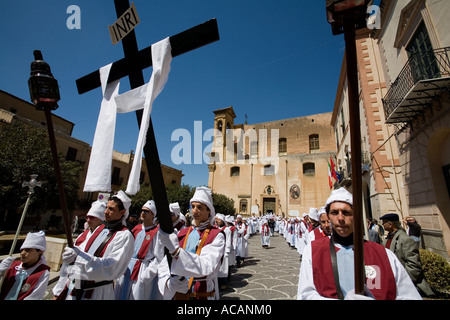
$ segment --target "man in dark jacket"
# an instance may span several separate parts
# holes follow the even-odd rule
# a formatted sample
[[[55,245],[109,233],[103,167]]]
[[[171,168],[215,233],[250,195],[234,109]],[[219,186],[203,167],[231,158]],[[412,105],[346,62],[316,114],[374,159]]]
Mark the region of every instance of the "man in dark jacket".
[[[435,295],[425,279],[420,259],[418,247],[412,238],[408,236],[404,229],[402,228],[398,214],[387,214],[379,218],[382,220],[384,228],[388,233],[384,243],[385,247],[393,251],[404,267],[415,285],[423,295],[430,296]]]

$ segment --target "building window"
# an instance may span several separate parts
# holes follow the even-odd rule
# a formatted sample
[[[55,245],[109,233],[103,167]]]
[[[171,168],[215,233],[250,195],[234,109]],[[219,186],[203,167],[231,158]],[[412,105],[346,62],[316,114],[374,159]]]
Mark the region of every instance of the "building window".
[[[217,123],[217,130],[219,130],[222,134],[223,126],[223,122],[219,120]]]
[[[409,58],[411,62],[411,71],[415,82],[426,79],[431,79],[439,77],[440,73],[437,63],[436,59],[431,43],[430,38],[428,33],[424,22],[422,22],[413,36],[406,48],[407,53]]]
[[[345,123],[344,112],[342,108],[340,113],[341,115],[341,125],[342,133],[345,134]]]
[[[279,152],[280,156],[281,154],[286,155],[287,151],[287,139],[285,138],[280,138],[279,141]]]
[[[116,167],[114,167],[113,170],[111,182],[114,185],[119,185],[121,184],[120,177],[120,168]]]
[[[303,166],[303,174],[306,175],[315,175],[315,164],[313,163],[304,163]]]
[[[240,202],[240,212],[245,213],[247,212],[248,203],[246,199],[241,199]]]
[[[76,161],[77,149],[70,147],[68,147],[68,150],[66,156],[66,160],[71,161]]]
[[[236,166],[235,167],[231,167],[230,172],[230,176],[233,177],[238,177],[240,174],[240,168]]]
[[[265,165],[264,168],[264,174],[265,176],[274,175],[275,173],[275,166],[271,165]]]
[[[320,148],[319,143],[319,135],[317,134],[313,134],[309,136],[309,145],[310,153],[314,153],[319,152]]]
[[[250,144],[250,154],[251,158],[256,158],[258,155],[258,142],[256,141],[251,141]]]

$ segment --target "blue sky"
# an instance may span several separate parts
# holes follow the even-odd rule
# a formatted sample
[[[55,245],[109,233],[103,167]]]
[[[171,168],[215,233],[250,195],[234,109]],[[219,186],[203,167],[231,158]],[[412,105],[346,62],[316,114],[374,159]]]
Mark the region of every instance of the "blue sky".
[[[192,164],[174,165],[170,152],[180,141],[171,141],[172,132],[179,128],[194,131],[194,121],[202,121],[203,132],[213,126],[214,110],[232,105],[237,116],[234,123],[244,123],[246,113],[250,124],[332,111],[345,47],[343,35],[333,36],[325,15],[325,1],[280,0],[134,0],[141,23],[135,29],[140,50],[164,38],[178,33],[213,18],[217,19],[221,39],[217,42],[174,58],[166,86],[153,105],[152,117],[161,163],[183,170],[184,176],[182,183],[192,186],[208,185],[208,169],[206,163],[194,164],[194,141],[192,141]],[[61,96],[59,107],[54,113],[74,123],[73,137],[92,144],[102,97],[100,88],[79,96],[75,80],[107,64],[123,57],[122,43],[113,45],[107,28],[117,19],[113,0],[41,0],[0,1],[0,37],[2,44],[0,52],[0,89],[29,101],[28,81],[34,49],[40,50],[59,84]],[[136,115],[132,113],[118,115],[116,127],[115,150],[126,153],[135,149],[138,133]],[[81,30],[69,30],[65,24],[70,15],[66,11],[70,5],[77,5],[81,11]],[[121,93],[129,90],[128,78],[122,78]],[[151,67],[143,71],[146,83],[151,75]],[[202,144],[202,151],[211,141],[195,141]]]

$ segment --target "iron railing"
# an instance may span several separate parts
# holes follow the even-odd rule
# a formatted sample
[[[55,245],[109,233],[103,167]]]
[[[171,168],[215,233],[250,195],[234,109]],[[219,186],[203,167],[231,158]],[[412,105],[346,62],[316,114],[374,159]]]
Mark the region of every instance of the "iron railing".
[[[410,57],[395,81],[392,84],[384,99],[382,99],[386,117],[387,118],[392,114],[408,93],[419,81],[437,78],[450,77],[450,61],[449,59],[450,47],[442,48],[428,51],[424,53],[412,53]]]

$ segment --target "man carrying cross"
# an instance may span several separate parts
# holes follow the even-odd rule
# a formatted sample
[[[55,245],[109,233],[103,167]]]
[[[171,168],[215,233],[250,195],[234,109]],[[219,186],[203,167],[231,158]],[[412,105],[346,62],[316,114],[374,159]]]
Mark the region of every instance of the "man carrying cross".
[[[159,287],[165,298],[170,299],[178,292],[184,294],[183,299],[218,300],[219,298],[218,274],[225,251],[225,235],[222,230],[214,226],[215,211],[213,203],[211,190],[205,187],[197,187],[195,192],[190,202],[192,209],[193,221],[192,225],[179,231],[169,234],[159,230],[161,243],[167,248],[173,258],[171,267],[168,266],[166,258],[160,265],[160,282]],[[189,284],[187,288],[182,286],[182,280],[171,276],[172,275],[180,277],[189,278]],[[173,288],[178,288],[178,283],[184,291],[177,291]]]
[[[130,31],[122,40],[125,58],[108,65],[77,80],[78,92],[81,94],[101,86],[104,94],[101,113],[104,109],[108,116],[108,120],[111,126],[100,124],[98,143],[94,140],[92,155],[92,170],[89,169],[85,187],[85,191],[110,191],[110,165],[105,165],[104,159],[109,162],[112,157],[112,147],[116,112],[123,112],[136,111],[138,122],[141,127],[134,161],[126,193],[133,194],[139,190],[140,163],[144,151],[147,168],[151,175],[150,183],[153,191],[158,213],[158,218],[161,228],[169,233],[173,230],[160,162],[150,114],[153,101],[163,88],[170,68],[170,62],[172,58],[218,40],[219,36],[216,19],[212,19],[202,24],[180,33],[142,50],[138,51],[137,43],[134,30]],[[119,96],[118,91],[119,80],[125,76],[129,77],[131,89],[136,89]],[[114,0],[118,19],[130,6],[128,0]],[[142,70],[153,65],[153,71],[150,83],[144,85]],[[103,146],[102,136],[108,142]]]

